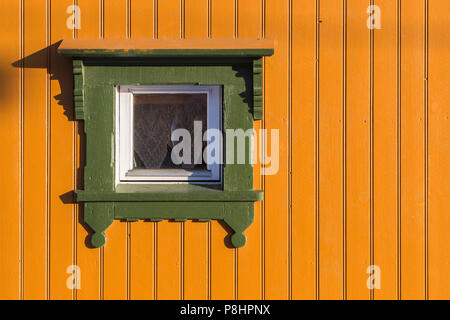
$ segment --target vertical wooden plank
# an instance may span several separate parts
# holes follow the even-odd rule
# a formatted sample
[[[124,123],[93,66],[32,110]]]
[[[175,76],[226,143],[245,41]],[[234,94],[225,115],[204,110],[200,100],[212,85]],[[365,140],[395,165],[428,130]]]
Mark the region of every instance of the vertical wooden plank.
[[[235,12],[234,1],[232,0],[222,1],[224,0],[211,0],[211,18],[212,22],[211,29],[211,33],[213,38],[234,38]]]
[[[301,2],[293,0],[293,22],[292,35],[293,39],[292,60],[292,170],[292,299],[312,299],[316,298],[315,285],[315,162],[315,145],[314,141],[315,133],[315,69],[316,63],[315,58],[316,41],[315,37],[316,31],[316,10],[315,1]]]
[[[211,299],[218,300],[229,300],[235,298],[235,249],[227,247],[224,240],[227,236],[229,231],[224,224],[222,225],[217,221],[211,221],[211,228],[210,243],[211,247],[210,251],[211,253]]]
[[[104,255],[104,270],[103,281],[104,299],[126,299],[128,291],[127,274],[128,259],[127,236],[127,224],[121,221],[115,220],[113,224],[106,230],[107,244],[103,247]],[[105,38],[127,38],[127,0],[104,0],[104,32]]]
[[[288,13],[288,1],[266,0],[266,37],[276,39],[275,55],[265,60],[265,124],[268,131],[267,144],[267,150],[271,150],[271,145],[276,141],[270,141],[270,130],[279,130],[279,145],[273,149],[279,151],[279,167],[277,173],[265,176],[265,286],[265,299],[287,299],[289,295],[288,254],[288,212],[289,208],[288,197],[288,151],[288,116],[289,112],[288,99]]]
[[[397,206],[397,180],[398,176],[397,167],[397,56],[397,37],[396,33],[397,23],[397,10],[395,1],[380,1],[376,0],[373,4],[378,5],[382,14],[381,29],[374,29],[374,139],[374,264],[380,268],[381,274],[381,288],[374,291],[374,299],[397,299],[397,270],[398,266],[397,253],[397,219],[398,215]]]
[[[209,298],[209,266],[208,237],[208,224],[203,222],[186,221],[184,227],[184,299],[189,300],[205,300]]]
[[[247,244],[242,248],[238,248],[237,263],[237,298],[246,300],[249,299],[262,299],[262,229],[262,203],[256,201],[254,211],[255,215],[253,224],[245,231],[248,240]],[[262,0],[245,0],[238,2],[238,36],[242,38],[261,38],[261,33],[262,13],[261,8],[262,4]],[[254,189],[262,190],[261,164],[258,162],[254,167],[253,173],[254,177],[253,181]],[[254,121],[254,128],[257,133],[257,142],[261,137],[258,133],[261,127],[262,121]]]
[[[185,0],[185,11],[184,22],[185,38],[206,38],[208,35],[208,11],[209,7],[208,4],[208,0]]]
[[[99,38],[101,31],[100,27],[101,21],[100,22],[101,7],[101,1],[81,0],[77,0],[77,5],[80,9],[81,25],[76,34],[78,38]]]
[[[370,264],[371,247],[370,249],[371,215],[370,201],[371,193],[371,164],[370,123],[371,119],[370,86],[371,69],[370,64],[370,30],[366,24],[367,17],[364,13],[371,2],[367,0],[347,1],[346,26],[347,33],[346,60],[346,82],[345,86],[346,102],[345,109],[346,118],[344,123],[346,132],[345,150],[346,154],[346,160],[344,164],[346,172],[346,208],[346,255],[343,259],[346,259],[346,291],[348,299],[370,299],[370,292],[366,284],[367,276],[366,271]]]
[[[181,34],[181,27],[180,23],[181,19],[181,13],[180,0],[157,0],[158,16],[158,39],[173,39],[180,38]]]
[[[320,33],[319,58],[320,62],[319,75],[319,219],[319,299],[343,299],[343,294],[343,168],[342,161],[343,157],[342,98],[342,54],[343,50],[342,37],[342,19],[343,9],[342,0],[322,0],[320,4]]]
[[[0,150],[2,150],[2,157],[0,157],[0,166],[3,168],[0,181],[0,192],[3,196],[0,205],[0,248],[2,258],[0,262],[0,273],[2,277],[0,284],[0,299],[19,299],[21,291],[20,285],[21,281],[20,262],[20,208],[21,178],[20,174],[21,158],[21,106],[20,101],[22,88],[20,82],[21,69],[19,63],[21,51],[20,33],[21,29],[21,11],[20,1],[9,1],[0,3],[0,29],[2,33],[0,40],[0,76],[1,80],[0,99],[0,126],[2,130],[0,141]]]
[[[402,218],[402,299],[422,299],[426,297],[426,266],[425,229],[426,225],[425,206],[425,158],[426,154],[425,135],[425,89],[424,85],[425,71],[424,59],[425,37],[424,31],[425,15],[424,1],[412,1],[402,5],[402,115],[402,167]],[[412,269],[412,265],[418,266]]]
[[[181,299],[181,240],[180,223],[165,220],[157,224],[157,254],[156,267],[157,269],[156,298],[163,300],[172,300]]]
[[[131,19],[130,23],[131,27],[130,34],[132,38],[152,38],[154,33],[153,27],[154,25],[154,12],[153,1],[143,0],[131,0],[130,5],[131,15]]]
[[[147,300],[154,299],[154,272],[155,268],[154,253],[154,222],[144,222],[142,220],[131,224],[130,274],[130,299],[135,300]]]
[[[87,227],[83,221],[83,205],[78,205],[78,221],[76,238],[77,240],[77,250],[76,263],[81,272],[81,287],[77,291],[77,299],[87,300],[88,299],[100,299],[100,249],[89,247],[89,235]],[[78,38],[98,38],[100,34],[99,21],[100,23],[100,7],[98,1],[86,0],[77,0],[77,4],[80,8],[81,20],[81,27],[76,34]],[[77,138],[78,146],[78,159],[77,188],[81,189],[85,187],[83,185],[84,171],[84,157],[85,139],[83,131],[84,129],[84,122],[78,122],[78,134]]]
[[[424,69],[424,24],[424,11],[423,0],[415,0],[411,1],[403,1],[401,5],[401,299],[425,299],[425,265],[424,202],[425,198],[424,191]]]
[[[444,26],[448,26],[449,20],[450,3],[446,1],[427,1],[429,5],[429,29],[428,66],[429,76],[428,105],[428,192],[428,267],[429,299],[450,299],[450,278],[448,274],[450,259],[450,233],[448,229],[450,222],[450,145],[449,114],[450,110],[449,77],[450,68],[448,57],[450,38]]]
[[[47,257],[47,236],[48,190],[47,153],[48,149],[47,140],[47,118],[48,114],[47,105],[47,73],[48,53],[45,49],[47,45],[46,39],[47,31],[46,27],[47,5],[46,1],[35,1],[26,4],[24,8],[24,57],[24,132],[24,166],[23,170],[24,178],[24,224],[23,228],[24,262],[24,288],[23,299],[47,299]]]
[[[144,222],[142,220],[131,224],[130,269],[130,299],[154,299],[154,288],[155,282],[154,276],[155,272],[154,237],[155,222]],[[153,20],[154,16],[153,7],[153,2],[145,0],[131,0],[131,34],[131,38],[151,38],[153,35]]]
[[[217,221],[212,221],[210,225],[211,231],[210,237],[211,245],[211,289],[211,298],[216,300],[221,299],[236,299],[236,285],[235,262],[236,249],[227,247],[224,241],[228,234],[228,230],[226,230],[225,224],[222,224]],[[231,38],[235,35],[234,30],[234,1],[211,0],[211,30],[213,38]]]
[[[238,5],[237,9],[238,19],[237,23],[238,27],[238,37],[243,38],[250,38],[255,39],[262,38],[262,8],[263,0],[242,0],[238,1]]]
[[[126,38],[127,26],[126,14],[127,10],[126,8],[127,0],[103,0],[104,4],[104,18],[103,22],[104,30],[104,38]]]
[[[106,231],[107,243],[104,248],[103,277],[103,296],[105,300],[125,300],[127,296],[127,232],[126,223],[121,221],[116,220]]]
[[[72,67],[71,59],[57,54],[56,47],[52,47],[50,54],[50,72],[51,76],[50,87],[51,102],[50,107],[50,236],[50,295],[50,299],[71,299],[73,295],[73,288],[67,287],[66,280],[70,275],[66,273],[68,267],[74,264],[74,239],[75,207],[71,197],[65,198],[75,187],[74,171],[75,157],[75,141],[73,99],[71,92],[73,82],[71,73]],[[57,1],[53,0],[50,4],[51,11],[50,16],[51,36],[50,43],[55,43],[64,38],[72,38],[73,30],[69,29],[66,22],[67,18],[66,8],[74,4],[72,0]]]
[[[208,223],[190,221],[186,221],[184,224],[184,266],[183,284],[184,292],[183,298],[188,300],[209,299],[209,232]],[[208,4],[206,0],[187,0],[185,3],[184,29],[186,38],[205,38],[208,34]]]
[[[157,270],[156,299],[182,299],[182,281],[181,283],[182,268],[181,223],[171,222],[166,220],[157,223],[157,257],[156,266]],[[158,38],[167,38],[176,39],[180,38],[180,0],[166,0],[164,1],[158,0],[158,15],[157,19],[158,23]]]

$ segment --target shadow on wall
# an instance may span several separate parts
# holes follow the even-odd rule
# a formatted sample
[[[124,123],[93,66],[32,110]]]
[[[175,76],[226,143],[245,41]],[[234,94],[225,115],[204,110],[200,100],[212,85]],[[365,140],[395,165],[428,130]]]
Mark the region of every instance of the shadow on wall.
[[[70,121],[74,121],[73,94],[72,59],[57,54],[57,49],[62,41],[62,40],[49,46],[23,58],[23,59],[15,61],[12,66],[19,68],[23,67],[24,69],[30,68],[47,69],[47,73],[50,74],[50,80],[58,80],[62,92],[54,97],[63,108],[64,110],[64,114],[68,119]]]
[[[0,67],[0,102],[2,103],[1,107],[3,108],[4,107],[3,103],[8,101],[12,96],[15,91],[13,90],[13,86],[16,85],[18,76],[15,74],[11,74],[10,70]]]
[[[30,68],[45,69],[49,75],[51,80],[57,80],[60,87],[60,93],[52,97],[58,102],[58,106],[62,106],[64,115],[67,117],[68,121],[75,121],[74,113],[73,94],[73,86],[72,59],[58,54],[57,50],[62,40],[51,45],[12,63],[12,67],[28,69]],[[77,174],[76,189],[83,189],[84,180],[85,150],[84,122],[78,122],[79,148],[79,163],[77,169]],[[93,232],[84,221],[83,205],[78,205],[78,222],[85,228],[88,233],[88,237],[86,237],[85,243],[87,247],[92,248],[89,240],[89,235]],[[64,204],[76,204],[74,191],[72,190],[58,196]],[[56,110],[58,113],[60,110]]]

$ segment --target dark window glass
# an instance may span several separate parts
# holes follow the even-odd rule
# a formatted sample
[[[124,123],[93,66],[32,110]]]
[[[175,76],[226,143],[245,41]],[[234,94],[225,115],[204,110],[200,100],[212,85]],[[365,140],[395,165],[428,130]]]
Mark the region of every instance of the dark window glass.
[[[201,121],[202,125],[202,135],[207,129],[207,94],[174,94],[164,93],[162,94],[134,94],[134,101],[134,168],[137,169],[175,169],[198,170],[207,170],[206,163],[194,164],[194,121]],[[183,128],[189,130],[191,137],[191,159],[190,164],[175,165],[171,159],[171,154],[174,144],[171,140],[171,132],[178,128]],[[202,149],[206,146],[204,142]]]

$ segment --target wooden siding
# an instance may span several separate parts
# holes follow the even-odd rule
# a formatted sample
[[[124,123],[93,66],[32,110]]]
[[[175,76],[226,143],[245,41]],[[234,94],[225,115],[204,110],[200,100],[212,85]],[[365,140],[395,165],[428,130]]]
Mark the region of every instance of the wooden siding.
[[[0,208],[0,299],[450,299],[450,211],[449,60],[449,0],[304,0],[9,0],[0,2],[0,147],[1,151]],[[108,243],[103,249],[91,249],[86,244],[87,231],[82,221],[83,211],[73,201],[73,190],[82,187],[83,147],[82,123],[76,123],[73,118],[71,62],[55,53],[56,42],[69,38],[187,38],[268,38],[276,40],[275,55],[264,60],[264,120],[255,122],[255,128],[280,129],[280,163],[277,175],[261,176],[261,165],[255,166],[254,187],[265,190],[265,200],[255,205],[255,223],[247,230],[248,244],[240,249],[228,249],[223,242],[227,232],[219,222],[115,222],[107,231]],[[378,265],[381,270],[381,289],[369,290],[366,285],[368,265]],[[69,30],[66,25],[69,5],[78,5],[81,10],[81,30]],[[367,29],[368,5],[378,5],[381,10],[381,29]],[[81,272],[81,289],[66,288],[69,265],[79,265]]]

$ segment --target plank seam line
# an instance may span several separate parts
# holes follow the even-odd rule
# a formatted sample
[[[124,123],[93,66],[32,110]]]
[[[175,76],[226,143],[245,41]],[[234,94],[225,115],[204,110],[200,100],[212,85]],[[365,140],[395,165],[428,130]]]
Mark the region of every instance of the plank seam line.
[[[99,280],[100,292],[100,300],[104,300],[104,247],[101,247],[99,253],[100,259],[99,269],[100,282]],[[99,0],[99,38],[102,39],[104,38],[104,0]]]
[[[239,276],[238,267],[238,248],[234,248],[234,299],[238,301],[238,274]],[[234,39],[238,38],[238,0],[234,0]]]
[[[207,38],[211,38],[212,36],[212,27],[211,23],[212,17],[212,0],[207,0]]]
[[[19,299],[24,300],[24,167],[24,94],[24,61],[23,63],[24,55],[24,30],[25,26],[24,21],[24,0],[20,0],[19,6],[20,22],[19,39],[20,47],[19,52],[20,58],[19,91],[20,89],[19,98],[19,148],[20,152],[19,161],[19,224],[19,232],[20,236],[19,241],[19,253],[20,257],[19,268]]]
[[[262,300],[266,300],[266,275],[265,234],[265,227],[266,217],[265,202],[266,198],[265,185],[266,180],[265,171],[265,166],[261,164],[262,177],[261,175],[262,189],[264,192],[263,199],[261,207],[262,212],[261,217],[261,296]],[[263,90],[263,99],[262,122],[262,128],[266,130],[266,119],[265,114],[266,110],[265,105],[265,90],[266,80],[265,71],[266,57],[263,57],[263,68],[262,72]],[[264,39],[266,36],[266,0],[261,0],[261,37]],[[266,135],[263,133],[263,154],[265,154],[266,139]]]
[[[239,31],[238,20],[238,0],[234,0],[234,38],[238,38]]]
[[[158,38],[158,0],[153,0],[153,38],[156,39]]]
[[[180,299],[183,300],[185,299],[185,241],[185,223],[183,220],[180,224]],[[180,0],[180,38],[183,39],[185,38],[185,0]]]
[[[126,300],[130,300],[131,298],[131,262],[132,264],[131,257],[131,222],[126,221],[126,260],[127,258],[126,267]]]
[[[129,300],[131,299],[131,262],[132,264],[131,257],[131,231],[132,233],[131,226],[131,222],[127,220],[126,225],[126,257],[127,261],[126,266],[126,299]],[[126,38],[129,39],[131,38],[131,0],[127,0],[126,3]]]
[[[373,27],[370,31],[370,95],[369,99],[370,109],[369,113],[370,121],[370,156],[370,182],[369,180],[370,188],[370,214],[369,212],[370,218],[369,224],[370,228],[369,233],[370,231],[370,265],[374,265],[374,198],[374,30]],[[375,293],[374,288],[369,289],[370,293],[370,300],[374,300]],[[374,6],[374,0],[370,0],[370,4]]]
[[[207,244],[208,248],[208,253],[207,258],[208,262],[207,279],[207,288],[208,300],[211,300],[211,289],[212,285],[211,280],[212,264],[211,259],[211,221],[208,221],[207,224],[207,236],[208,242]]]
[[[50,257],[51,251],[51,209],[51,107],[51,89],[50,78],[51,58],[51,54],[50,50],[47,50],[47,63],[46,86],[46,183],[46,249],[46,299],[49,300],[51,292],[51,285],[50,281],[51,275]],[[51,0],[46,0],[46,43],[47,49],[50,45],[51,31]]]
[[[428,70],[429,38],[429,0],[424,0],[424,49],[424,120],[424,144],[425,148],[424,157],[424,198],[425,202],[424,205],[425,215],[424,219],[425,247],[425,299],[429,300],[429,261],[428,263],[429,255],[429,217],[428,204],[429,206],[428,197],[428,183],[429,173],[428,152],[429,148],[428,143],[428,125],[429,127],[428,112],[429,108],[428,101],[428,76],[429,68]]]
[[[154,276],[153,274],[154,280],[154,300],[158,300],[158,244],[158,224],[157,222],[153,222],[154,230],[153,249],[154,266],[153,264],[154,270]],[[153,39],[158,39],[158,0],[153,0],[153,23],[154,21]]]
[[[78,185],[77,181],[78,177],[77,173],[78,155],[78,139],[77,135],[78,129],[78,123],[76,120],[73,126],[73,161],[73,186],[74,190],[77,189]],[[73,235],[72,239],[73,245],[72,244],[73,255],[72,259],[73,261],[73,265],[77,266],[77,227],[78,227],[77,223],[77,219],[79,210],[79,206],[77,204],[73,204],[73,218],[72,222],[73,226],[72,229]],[[78,293],[76,288],[74,287],[72,294],[72,299],[77,300]],[[74,39],[78,38],[78,33],[77,28],[73,28],[73,37]],[[73,5],[78,6],[78,0],[73,0]],[[77,272],[77,277],[81,276]]]
[[[315,297],[318,301],[320,297],[319,293],[319,274],[320,270],[319,261],[319,195],[319,56],[320,50],[319,46],[320,36],[320,0],[316,0],[316,10],[315,33],[315,80]]]
[[[104,37],[104,0],[99,0],[99,12],[100,16],[99,23],[99,38],[103,39]]]
[[[185,222],[183,221],[181,222],[180,223],[180,276],[180,290],[179,295],[180,293],[180,300],[184,300],[184,292],[185,284],[184,286],[185,276]]]
[[[157,239],[158,227],[157,222],[152,222],[153,224],[153,279],[154,277],[153,286],[153,299],[157,301],[157,279],[158,281],[157,274],[157,260],[158,262],[157,255]]]
[[[343,140],[342,151],[342,169],[343,173],[342,180],[342,187],[343,191],[342,196],[342,209],[343,243],[343,253],[342,251],[343,259],[343,299],[347,300],[347,0],[343,0],[343,27],[342,40],[343,44],[342,67],[343,78],[342,101],[343,106],[342,111],[342,119],[343,123],[342,130]]]
[[[288,0],[288,73],[287,85],[288,103],[288,218],[287,224],[288,230],[288,242],[287,246],[288,250],[287,255],[288,253],[288,299],[292,301],[292,49],[292,18],[292,0]]]
[[[185,0],[180,0],[180,38],[183,39],[185,38],[185,27],[186,29],[185,22]]]
[[[397,0],[397,22],[396,26],[397,48],[397,84],[396,82],[397,88],[397,299],[401,300],[401,238],[401,212],[402,208],[401,203],[401,0]]]

